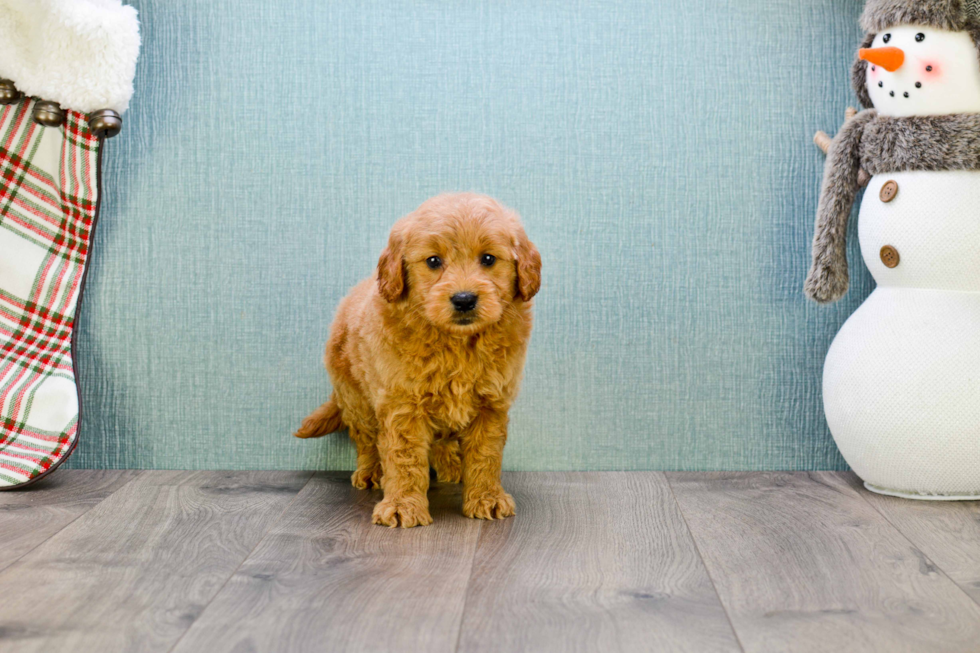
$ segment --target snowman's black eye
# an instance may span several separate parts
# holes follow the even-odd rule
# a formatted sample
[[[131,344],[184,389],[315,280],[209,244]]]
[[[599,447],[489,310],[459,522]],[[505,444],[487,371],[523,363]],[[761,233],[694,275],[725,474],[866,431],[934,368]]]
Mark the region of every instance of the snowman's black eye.
[[[442,265],[442,261],[440,257],[436,256],[432,256],[426,259],[426,263],[429,268],[434,270],[440,268]]]
[[[915,37],[916,42],[920,42],[924,41],[925,37],[925,33],[917,33]]]
[[[883,43],[888,43],[891,39],[891,35],[890,33],[883,35]]]

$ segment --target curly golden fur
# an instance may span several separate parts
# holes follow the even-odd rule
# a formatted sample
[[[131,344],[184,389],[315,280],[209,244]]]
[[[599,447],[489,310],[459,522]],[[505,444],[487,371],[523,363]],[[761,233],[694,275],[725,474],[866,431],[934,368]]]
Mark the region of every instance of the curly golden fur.
[[[427,495],[430,463],[440,481],[463,482],[463,514],[482,519],[504,518],[515,514],[514,500],[501,486],[500,475],[510,407],[517,395],[532,327],[532,299],[540,287],[541,258],[528,238],[517,214],[487,196],[465,193],[435,196],[395,224],[374,276],[359,283],[339,305],[326,349],[325,363],[333,384],[333,396],[305,420],[296,437],[315,437],[347,427],[357,450],[357,468],[351,479],[355,488],[383,487],[384,499],[374,508],[373,523],[406,527],[431,524]],[[460,301],[461,293],[476,297],[475,307]]]

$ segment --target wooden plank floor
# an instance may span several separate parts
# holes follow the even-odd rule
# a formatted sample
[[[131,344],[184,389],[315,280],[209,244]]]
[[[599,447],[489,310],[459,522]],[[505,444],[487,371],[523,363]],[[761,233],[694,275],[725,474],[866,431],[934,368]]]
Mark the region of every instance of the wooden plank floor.
[[[827,473],[795,474],[670,474],[676,497],[743,646],[750,651],[846,651],[865,650],[918,653],[924,651],[975,651],[980,649],[980,608],[923,553],[899,532],[839,475]]]
[[[466,600],[466,610],[460,638],[460,651],[603,651],[608,650],[739,651],[737,641],[663,475],[626,473],[589,473],[581,474],[510,474],[507,485],[520,506],[520,517],[482,529]]]
[[[980,503],[919,503],[872,495],[849,473],[506,473],[503,483],[517,499],[518,516],[497,523],[462,518],[458,486],[435,485],[430,493],[434,525],[397,531],[371,525],[369,513],[379,494],[353,490],[345,473],[275,472],[119,472],[62,470],[25,491],[0,493],[0,651],[181,651],[748,651],[980,651]]]

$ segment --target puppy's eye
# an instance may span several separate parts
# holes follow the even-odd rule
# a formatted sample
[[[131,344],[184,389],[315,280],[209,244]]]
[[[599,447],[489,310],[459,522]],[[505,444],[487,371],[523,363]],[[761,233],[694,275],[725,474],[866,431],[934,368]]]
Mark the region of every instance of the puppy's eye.
[[[434,270],[440,268],[442,265],[442,259],[437,256],[432,256],[426,259],[426,263],[429,268]]]
[[[887,44],[891,39],[892,34],[888,33],[883,36],[882,42]]]
[[[915,37],[916,42],[920,42],[924,41],[925,37],[925,33],[917,33]]]
[[[496,257],[490,254],[482,254],[480,261],[481,265],[485,267],[489,267],[493,266],[496,260]]]

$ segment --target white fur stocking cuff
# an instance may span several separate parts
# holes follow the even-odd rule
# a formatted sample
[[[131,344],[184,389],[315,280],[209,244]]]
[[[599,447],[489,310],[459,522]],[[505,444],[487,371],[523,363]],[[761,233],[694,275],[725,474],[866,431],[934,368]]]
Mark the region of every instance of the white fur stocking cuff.
[[[140,44],[139,27],[136,10],[118,0],[0,0],[0,77],[12,80],[18,89],[26,95],[57,102],[64,108],[87,113],[100,109],[112,109],[121,114],[126,110],[133,92],[133,81]]]

